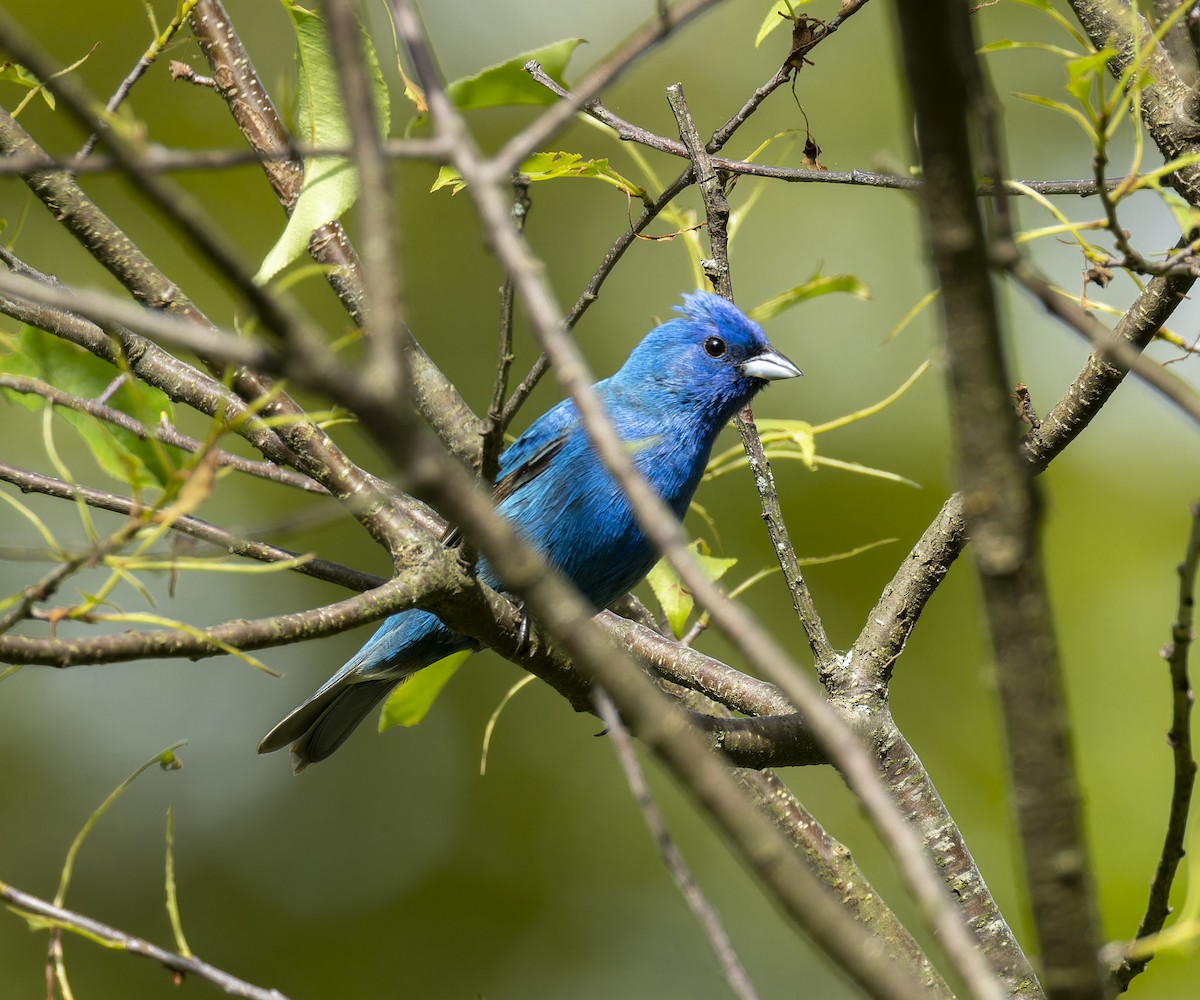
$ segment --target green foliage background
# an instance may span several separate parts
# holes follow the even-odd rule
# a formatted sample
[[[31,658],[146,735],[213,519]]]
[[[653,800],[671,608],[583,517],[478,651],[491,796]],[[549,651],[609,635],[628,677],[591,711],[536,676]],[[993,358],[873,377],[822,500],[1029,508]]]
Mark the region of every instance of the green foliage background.
[[[67,846],[86,816],[138,762],[183,736],[182,771],[145,774],[99,825],[81,853],[67,905],[167,945],[172,939],[162,903],[164,814],[174,805],[180,907],[190,945],[209,962],[295,997],[723,997],[716,964],[661,865],[594,718],[577,716],[542,685],[529,685],[503,713],[483,778],[477,766],[485,721],[520,671],[488,653],[467,662],[421,727],[359,733],[335,758],[293,780],[282,757],[255,757],[256,739],[364,641],[366,630],[260,655],[287,676],[277,681],[232,659],[20,671],[0,684],[0,879],[50,896]],[[776,463],[788,523],[802,556],[826,556],[890,536],[901,542],[808,571],[834,643],[847,646],[888,577],[952,487],[934,308],[885,347],[886,335],[929,286],[912,199],[894,191],[770,184],[737,239],[732,260],[738,301],[751,307],[823,269],[857,274],[873,297],[823,296],[780,314],[766,328],[807,377],[772,390],[755,409],[762,416],[822,422],[877,401],[929,356],[936,367],[884,415],[822,437],[822,452],[898,472],[923,488]],[[1189,503],[1200,493],[1195,433],[1140,385],[1126,384],[1080,441],[1043,476],[1047,549],[1107,935],[1127,938],[1135,929],[1161,837],[1169,791],[1167,674],[1157,652],[1168,637]],[[896,715],[930,770],[1005,912],[1031,944],[1016,872],[984,633],[966,560],[937,594],[899,665],[892,691]],[[411,327],[479,412],[490,394],[499,271],[481,244],[467,197],[428,193],[435,167],[398,165]],[[912,129],[901,95],[889,5],[873,2],[818,51],[796,90],[829,169],[907,165]],[[609,108],[661,134],[674,134],[663,88],[681,79],[703,134],[724,120],[783,60],[786,31],[753,49],[765,2],[735,0],[690,26],[637,65],[604,97]],[[584,36],[569,81],[647,17],[653,6],[628,0],[599,5],[503,0],[485,6],[458,0],[423,5],[444,74],[452,80],[554,39]],[[776,919],[715,838],[649,765],[669,821],[764,997],[850,995],[846,984]],[[598,375],[608,373],[692,282],[678,243],[638,242],[576,331]],[[535,186],[529,232],[565,305],[572,302],[633,209],[610,185],[554,182]],[[80,73],[97,95],[110,94],[150,37],[140,5],[10,0],[7,8],[65,65],[101,42]],[[321,504],[267,484],[224,478],[200,515],[382,573],[386,560],[348,518],[323,519]],[[282,612],[339,598],[336,589],[294,576],[234,577],[184,574],[170,597],[165,576],[151,577],[161,613],[199,624]],[[174,146],[239,146],[240,137],[212,92],[169,82],[164,61],[134,91],[129,110],[155,141]],[[232,323],[236,312],[207,270],[121,179],[86,177],[84,186],[214,319]],[[256,263],[278,238],[283,218],[255,167],[179,177]],[[1014,371],[1043,410],[1057,399],[1086,357],[1085,347],[1018,297],[1008,297]],[[1086,177],[1090,170],[1087,140],[1052,111],[1005,99],[1011,168],[1016,177]],[[22,258],[78,287],[114,287],[13,179],[0,177],[0,212]],[[803,801],[851,848],[877,886],[912,917],[887,862],[829,768],[787,774]],[[698,498],[720,527],[718,554],[738,557],[731,583],[773,562],[744,471],[703,487]],[[68,964],[77,997],[160,997],[172,990],[158,967],[67,939]],[[291,72],[290,27],[277,4],[227,0],[262,77],[280,88]],[[0,921],[0,997],[43,996],[45,941],[11,915]],[[990,57],[998,90],[1061,95],[1062,63],[1046,53],[1016,51]],[[0,414],[5,460],[47,472],[39,415],[5,404]],[[1168,955],[1133,985],[1134,997],[1193,998],[1200,968],[1194,956]],[[1007,3],[978,15],[982,37],[1065,39],[1036,11]],[[778,92],[727,150],[743,157],[772,133],[805,125],[791,94]],[[626,150],[579,123],[555,144],[641,178]],[[47,148],[66,153],[82,141],[62,116],[34,101],[20,120]],[[1137,196],[1126,223],[1150,250],[1173,240],[1170,216],[1152,196]],[[805,646],[776,578],[748,595],[781,636]],[[535,111],[471,111],[484,144],[496,147]],[[78,480],[113,488],[61,419],[56,440]],[[331,333],[347,329],[345,314],[316,278],[297,291]],[[1035,256],[1068,289],[1083,268],[1071,247],[1046,240]],[[64,539],[83,540],[71,506],[29,499]],[[40,564],[0,561],[0,593],[9,594],[43,571]],[[29,527],[4,509],[0,545],[38,546]],[[366,467],[385,471],[350,427],[339,434]],[[548,379],[520,419],[526,421],[558,397]],[[169,53],[203,71],[203,61],[187,38]],[[1076,219],[1100,214],[1096,205],[1057,200]],[[1195,337],[1195,309],[1184,306],[1173,327]],[[407,109],[392,73],[395,135]],[[210,986],[188,982],[171,995],[212,995]],[[1048,224],[1033,206],[1021,207],[1023,226]],[[1129,301],[1124,278],[1099,299]],[[522,333],[517,368],[535,356]],[[665,179],[679,164],[652,156]],[[742,179],[733,205],[758,183]],[[1196,361],[1175,368],[1195,382]],[[730,655],[716,636],[703,648]],[[2,84],[10,108],[20,91]]]

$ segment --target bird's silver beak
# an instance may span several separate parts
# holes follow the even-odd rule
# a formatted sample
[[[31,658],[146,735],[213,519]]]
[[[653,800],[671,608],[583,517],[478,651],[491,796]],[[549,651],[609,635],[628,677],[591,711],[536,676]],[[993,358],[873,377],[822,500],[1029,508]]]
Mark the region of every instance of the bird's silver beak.
[[[802,372],[794,363],[774,350],[767,350],[741,363],[738,367],[743,375],[768,381],[781,380],[801,376]]]

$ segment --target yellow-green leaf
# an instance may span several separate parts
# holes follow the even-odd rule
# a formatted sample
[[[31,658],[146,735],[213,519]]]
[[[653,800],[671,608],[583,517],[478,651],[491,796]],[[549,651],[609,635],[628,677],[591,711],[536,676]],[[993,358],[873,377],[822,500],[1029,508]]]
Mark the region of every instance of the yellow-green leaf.
[[[684,586],[674,570],[666,560],[660,560],[646,577],[674,634],[680,638],[684,633],[688,618],[694,606],[693,596]],[[737,559],[711,556],[705,541],[697,539],[690,545],[708,580],[716,581],[737,563]]]
[[[795,0],[791,2],[787,0],[776,0],[768,12],[757,33],[755,40],[755,47],[758,48],[768,35],[781,24],[793,20],[795,12],[794,8],[810,2],[810,0]]]
[[[1056,55],[1070,59],[1075,58],[1080,54],[1076,51],[1048,43],[1035,41],[1023,41],[1008,39],[1001,39],[983,45],[977,50],[979,55],[998,52],[1028,49],[1044,51]]]
[[[749,311],[748,316],[758,322],[764,322],[802,301],[822,295],[839,292],[848,293],[862,300],[870,299],[869,289],[861,280],[852,274],[821,275],[819,270],[806,281],[756,306]]]
[[[55,107],[55,99],[52,93],[42,85],[40,81],[22,65],[10,62],[0,62],[0,82],[13,83],[27,90],[37,90],[52,111]]]
[[[415,726],[423,720],[444,687],[469,655],[469,651],[464,651],[448,656],[417,672],[395,689],[384,704],[379,720],[379,731],[383,732],[397,725],[408,727]]]
[[[607,158],[586,160],[578,153],[558,151],[535,153],[521,165],[520,172],[532,182],[544,181],[562,178],[579,178],[596,179],[613,186],[630,197],[645,199],[645,189],[629,180],[610,167]],[[459,193],[465,186],[465,182],[454,167],[442,165],[431,189],[431,193],[446,187],[450,188],[451,196]]]
[[[119,371],[86,350],[36,328],[27,326],[22,331],[11,354],[0,355],[0,371],[39,379],[65,392],[87,399],[93,399],[101,395],[118,375]],[[86,414],[59,407],[55,412],[72,426],[88,445],[96,461],[105,473],[136,491],[166,484],[175,474],[164,449],[155,442],[142,440],[130,432]],[[128,376],[119,388],[108,397],[107,405],[134,417],[147,426],[155,427],[164,413],[169,421],[173,412],[171,403],[164,393]],[[41,410],[45,399],[34,394],[2,390],[0,396],[33,411]]]
[[[572,38],[558,41],[547,46],[519,54],[504,62],[484,69],[472,76],[459,79],[447,84],[446,94],[456,106],[463,109],[516,105],[549,105],[558,102],[558,97],[532,79],[523,67],[531,61],[539,63],[547,75],[564,87],[562,76],[575,49],[584,39]]]
[[[1098,140],[1095,128],[1081,112],[1065,103],[1047,98],[1040,95],[1023,93],[1014,93],[1013,96],[1025,101],[1057,111],[1075,120],[1094,144]]]
[[[351,143],[351,132],[342,100],[339,79],[329,49],[323,17],[289,0],[282,0],[292,21],[297,43],[298,139],[309,148],[347,148]],[[262,284],[305,253],[312,233],[345,213],[356,201],[359,191],[358,174],[351,161],[343,156],[307,156],[301,193],[281,235],[264,260],[254,281]],[[389,94],[370,39],[364,31],[362,37],[365,63],[381,135],[386,135],[390,126]]]

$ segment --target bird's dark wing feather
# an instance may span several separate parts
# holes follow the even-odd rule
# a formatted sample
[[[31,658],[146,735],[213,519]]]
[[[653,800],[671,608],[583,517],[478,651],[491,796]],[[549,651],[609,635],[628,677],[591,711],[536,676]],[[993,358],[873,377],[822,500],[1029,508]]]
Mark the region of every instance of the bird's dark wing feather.
[[[545,442],[519,465],[509,471],[498,480],[494,488],[493,495],[494,502],[498,505],[511,496],[519,489],[533,480],[548,468],[552,460],[563,448],[567,442],[569,434],[565,432]],[[447,546],[456,545],[461,539],[461,529],[453,525],[448,525],[443,535],[442,542]]]

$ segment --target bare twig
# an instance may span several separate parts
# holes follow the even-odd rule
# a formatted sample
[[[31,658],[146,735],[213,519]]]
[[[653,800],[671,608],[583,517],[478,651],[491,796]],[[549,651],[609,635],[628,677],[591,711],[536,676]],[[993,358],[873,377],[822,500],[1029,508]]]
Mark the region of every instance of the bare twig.
[[[126,413],[93,399],[86,399],[64,391],[39,379],[26,376],[0,373],[0,387],[15,392],[40,396],[59,406],[92,416],[125,430],[143,440],[154,439],[191,453],[196,453],[204,446],[202,442],[183,434],[165,420],[152,428]],[[272,463],[250,459],[216,448],[208,451],[217,465],[303,490],[328,496],[328,492],[308,476],[278,466]]]
[[[131,498],[71,483],[0,462],[0,481],[11,483],[25,492],[72,500],[78,499],[93,507],[137,518],[147,506]],[[297,559],[301,553],[245,538],[191,515],[173,517],[170,525],[173,530],[221,548],[233,555],[270,563]],[[377,588],[386,581],[382,578],[318,558],[311,558],[293,567],[295,572],[359,591]]]
[[[775,481],[754,421],[752,407],[748,404],[736,416],[735,421],[759,497],[763,518],[796,612],[804,628],[821,677],[828,676],[835,668],[835,654],[804,578],[784,520]],[[729,209],[722,182],[715,170],[707,150],[702,144],[681,86],[677,84],[667,88],[668,98],[680,129],[681,137],[693,161],[693,171],[704,205],[712,260],[701,262],[717,293],[732,300],[731,266],[729,261],[727,228]]]
[[[1130,372],[1173,404],[1193,421],[1200,424],[1200,395],[1184,381],[1142,355],[1139,348],[1112,334],[1107,328],[1076,303],[1055,292],[1050,284],[1026,260],[1015,260],[1008,270],[1013,278],[1038,299],[1046,309],[1091,343],[1102,361]],[[1167,275],[1160,279],[1166,281],[1173,294],[1180,294],[1194,282],[1196,276],[1186,273]]]
[[[485,482],[492,483],[497,473],[499,456],[503,448],[505,430],[511,418],[505,419],[509,377],[513,360],[514,287],[511,275],[506,274],[500,293],[497,366],[492,395],[487,414],[488,426],[482,445],[481,477]],[[512,178],[513,200],[511,211],[513,222],[519,232],[523,232],[532,206],[528,178],[518,173]],[[523,397],[513,407],[512,416]]]
[[[604,722],[629,788],[659,848],[665,867],[698,922],[716,957],[731,991],[742,1000],[757,1000],[758,995],[725,930],[719,914],[705,896],[671,837],[639,765],[628,733],[612,701],[601,689],[595,689],[594,696],[599,716]]]
[[[0,635],[0,660],[14,664],[38,664],[66,668],[150,658],[203,658],[228,654],[231,649],[248,650],[262,649],[335,634],[414,606],[420,601],[434,601],[438,594],[462,582],[452,566],[431,567],[427,561],[374,589],[340,601],[301,612],[263,618],[231,621],[207,628],[167,629],[140,632],[132,631],[98,636],[50,638],[8,634]]]
[[[236,977],[192,955],[181,955],[81,914],[53,904],[0,881],[0,897],[36,925],[73,932],[111,948],[150,959],[180,975],[192,975],[219,988],[228,995],[254,1000],[287,1000],[286,996],[277,990],[257,986]]]
[[[631,64],[690,20],[717,4],[721,0],[682,0],[672,6],[664,5],[658,16],[648,21],[593,68],[565,99],[550,108],[521,132],[510,139],[492,159],[489,168],[499,175],[506,176],[519,169],[521,162],[545,143],[594,97],[613,83]]]
[[[1176,617],[1171,629],[1171,640],[1161,651],[1168,664],[1172,691],[1172,724],[1166,738],[1172,753],[1174,769],[1172,793],[1163,845],[1151,885],[1146,912],[1138,928],[1137,939],[1145,938],[1161,930],[1171,910],[1170,895],[1179,865],[1185,854],[1186,833],[1197,772],[1197,764],[1193,754],[1190,722],[1194,699],[1188,672],[1188,656],[1194,638],[1195,600],[1197,572],[1200,567],[1200,502],[1191,506],[1191,528],[1183,559],[1177,566],[1179,581]],[[1126,959],[1114,970],[1113,976],[1120,992],[1126,990],[1133,979],[1144,971],[1151,957]]]
[[[171,20],[161,34],[154,39],[127,76],[123,80],[106,105],[105,110],[110,115],[117,110],[137,82],[145,73],[166,47],[182,25],[183,21],[195,5],[198,0],[182,0]],[[79,159],[86,158],[93,150],[100,135],[94,132],[86,141],[78,154]]]

